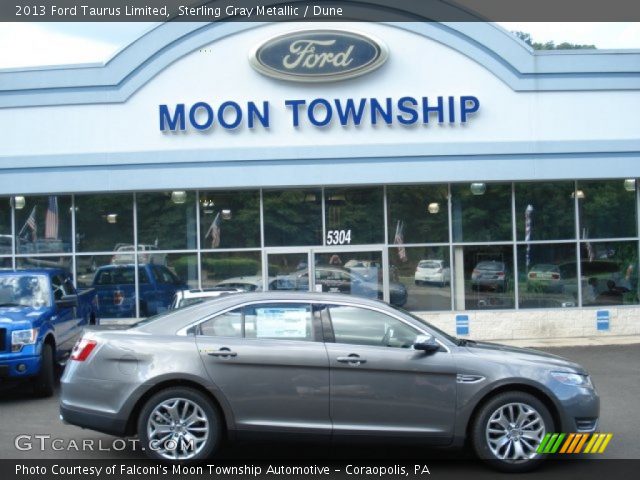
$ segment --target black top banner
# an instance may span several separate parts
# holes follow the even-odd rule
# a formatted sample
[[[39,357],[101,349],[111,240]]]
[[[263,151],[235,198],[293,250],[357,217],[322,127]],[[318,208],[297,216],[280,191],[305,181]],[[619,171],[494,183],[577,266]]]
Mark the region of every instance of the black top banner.
[[[300,22],[333,21],[394,21],[398,22],[415,21],[466,22],[485,21],[586,22],[597,22],[640,21],[640,2],[627,0],[353,0],[310,0],[292,1],[270,0],[43,0],[3,0],[0,4],[0,22],[105,22],[109,21],[126,22],[155,22],[178,21],[204,22],[219,21],[293,21]]]

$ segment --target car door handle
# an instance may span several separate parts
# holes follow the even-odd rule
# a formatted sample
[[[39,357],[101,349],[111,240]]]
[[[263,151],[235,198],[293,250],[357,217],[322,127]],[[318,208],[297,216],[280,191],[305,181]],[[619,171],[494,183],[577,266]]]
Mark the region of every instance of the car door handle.
[[[222,348],[221,348],[217,351],[212,351],[206,353],[210,356],[212,356],[224,358],[236,357],[237,353],[225,347]]]
[[[341,363],[347,363],[356,366],[361,364],[366,363],[366,359],[365,359],[361,357],[356,354],[352,354],[348,356],[343,356],[337,357],[337,361]]]

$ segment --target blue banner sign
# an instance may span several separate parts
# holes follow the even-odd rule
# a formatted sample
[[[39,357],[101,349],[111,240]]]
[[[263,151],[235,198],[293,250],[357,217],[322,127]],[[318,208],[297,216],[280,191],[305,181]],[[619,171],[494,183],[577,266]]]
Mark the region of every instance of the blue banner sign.
[[[596,315],[597,331],[608,331],[610,327],[610,312],[607,310],[598,310]]]
[[[456,315],[456,335],[469,335],[469,319],[468,315]]]

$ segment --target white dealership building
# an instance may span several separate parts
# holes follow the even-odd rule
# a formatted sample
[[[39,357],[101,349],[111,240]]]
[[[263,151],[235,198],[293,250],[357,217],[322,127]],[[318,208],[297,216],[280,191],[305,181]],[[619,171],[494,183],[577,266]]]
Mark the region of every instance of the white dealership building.
[[[81,286],[91,286],[96,270],[118,261],[118,252],[137,250],[132,263],[162,262],[192,287],[237,286],[248,289],[312,289],[379,297],[415,313],[447,331],[482,339],[514,339],[640,335],[638,284],[640,140],[640,51],[535,51],[499,26],[488,23],[168,23],[153,28],[104,64],[0,71],[0,129],[2,141],[0,168],[0,263],[7,268],[65,264]],[[144,278],[136,277],[137,315],[143,315]]]

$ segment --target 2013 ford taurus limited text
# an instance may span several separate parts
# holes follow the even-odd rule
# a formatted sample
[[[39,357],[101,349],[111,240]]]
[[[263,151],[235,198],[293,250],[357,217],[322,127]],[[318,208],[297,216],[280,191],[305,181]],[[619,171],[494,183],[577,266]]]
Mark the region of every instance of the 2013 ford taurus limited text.
[[[338,294],[295,292],[270,292],[232,295],[146,319],[127,330],[87,331],[78,343],[62,378],[61,417],[68,423],[116,435],[138,435],[149,457],[173,461],[200,460],[214,454],[223,436],[231,433],[316,434],[321,437],[356,436],[409,438],[436,445],[461,446],[468,436],[478,456],[505,470],[524,470],[538,464],[541,456],[535,451],[547,432],[594,432],[598,427],[599,399],[586,371],[580,365],[537,351],[458,339],[448,335],[407,312],[381,302]]]

